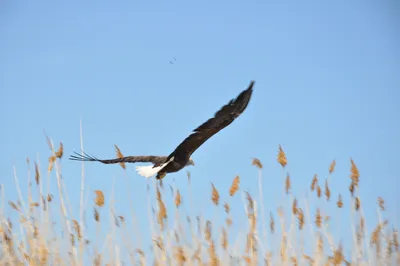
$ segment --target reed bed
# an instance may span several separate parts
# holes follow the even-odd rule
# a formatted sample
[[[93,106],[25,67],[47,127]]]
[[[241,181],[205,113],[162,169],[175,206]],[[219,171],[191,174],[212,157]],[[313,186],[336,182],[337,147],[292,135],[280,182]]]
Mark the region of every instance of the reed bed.
[[[209,196],[203,199],[223,211],[208,220],[200,216],[187,216],[181,207],[184,201],[191,206],[191,175],[187,173],[188,199],[183,198],[181,191],[173,187],[165,188],[162,181],[147,187],[147,199],[148,209],[147,216],[150,232],[139,232],[135,223],[134,213],[122,215],[116,214],[114,196],[105,194],[100,190],[93,190],[93,201],[85,205],[84,192],[84,173],[82,169],[81,196],[79,218],[73,217],[62,175],[61,160],[64,148],[61,142],[56,150],[51,140],[47,138],[50,152],[45,175],[41,170],[40,162],[27,159],[29,188],[27,197],[21,194],[18,176],[14,175],[18,199],[4,199],[4,188],[1,184],[0,233],[0,265],[400,265],[398,229],[382,218],[385,210],[385,200],[379,196],[376,206],[363,206],[359,193],[360,174],[355,162],[350,159],[349,186],[338,193],[330,190],[329,179],[335,170],[336,160],[327,167],[328,178],[322,179],[317,175],[311,178],[309,187],[303,188],[317,196],[320,202],[333,202],[339,211],[347,207],[352,219],[352,243],[347,243],[345,251],[341,241],[342,237],[333,234],[327,225],[339,212],[327,213],[322,203],[317,205],[305,198],[296,198],[291,192],[291,177],[286,170],[288,163],[283,147],[279,146],[277,153],[277,162],[282,168],[282,202],[276,209],[266,213],[263,205],[268,199],[264,197],[262,189],[263,176],[263,163],[255,158],[251,163],[258,171],[259,192],[255,196],[241,189],[241,176],[234,176],[222,195],[211,182]],[[378,224],[369,231],[362,211],[367,208],[377,208]],[[231,214],[234,207],[242,212],[245,226],[236,234],[231,229],[233,223],[237,223]],[[51,174],[55,175],[58,191],[49,191]],[[233,197],[242,197],[243,205],[229,205]],[[17,220],[6,217],[9,207],[16,214]],[[351,193],[351,201],[344,202],[342,193]],[[123,156],[121,150],[115,145],[117,156]],[[129,215],[133,221],[131,226],[126,221]],[[105,230],[105,240],[98,237]],[[144,242],[151,243],[151,248],[145,246]],[[93,229],[97,232],[93,235],[88,232]],[[104,204],[110,201],[106,210]],[[166,199],[174,204],[166,204]],[[56,202],[54,195],[59,195]]]

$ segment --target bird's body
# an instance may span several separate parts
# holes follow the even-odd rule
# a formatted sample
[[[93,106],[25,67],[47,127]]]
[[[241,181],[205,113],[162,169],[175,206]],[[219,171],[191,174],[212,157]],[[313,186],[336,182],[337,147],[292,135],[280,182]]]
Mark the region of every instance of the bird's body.
[[[96,161],[108,164],[120,163],[125,162],[129,163],[144,162],[150,162],[154,165],[144,166],[137,166],[136,169],[139,174],[147,178],[156,175],[156,179],[161,179],[168,173],[176,172],[189,165],[194,165],[191,155],[206,141],[218,132],[233,122],[246,108],[250,100],[253,91],[254,81],[251,81],[247,89],[241,92],[236,98],[231,100],[225,105],[211,118],[195,129],[191,135],[181,142],[169,156],[131,156],[107,160],[101,160],[86,154],[84,156],[79,154],[71,156],[69,159],[83,161]]]

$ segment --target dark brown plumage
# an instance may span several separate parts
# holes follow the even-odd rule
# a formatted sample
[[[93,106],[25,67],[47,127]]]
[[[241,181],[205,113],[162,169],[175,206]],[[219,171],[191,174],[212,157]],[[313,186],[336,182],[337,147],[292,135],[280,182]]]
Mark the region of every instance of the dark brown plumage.
[[[84,152],[84,156],[74,151],[75,155],[70,155],[70,160],[85,161],[95,161],[100,162],[106,164],[115,164],[124,162],[127,163],[148,162],[150,162],[157,166],[161,165],[165,160],[166,160],[167,156],[151,156],[153,155],[147,156],[128,156],[120,158],[112,159],[99,159]]]
[[[216,112],[214,116],[196,128],[193,133],[183,140],[169,156],[130,156],[121,158],[105,160],[101,160],[86,154],[83,156],[77,153],[69,158],[72,160],[87,161],[97,161],[107,164],[111,164],[125,162],[129,163],[144,162],[149,162],[153,163],[153,166],[140,166],[136,167],[139,174],[146,177],[150,177],[157,174],[156,178],[159,179],[163,178],[168,173],[176,172],[188,165],[194,165],[191,155],[205,142],[214,135],[229,125],[238,117],[242,114],[248,105],[253,91],[254,81],[251,81],[247,89],[241,92],[236,98],[231,100],[218,111]]]

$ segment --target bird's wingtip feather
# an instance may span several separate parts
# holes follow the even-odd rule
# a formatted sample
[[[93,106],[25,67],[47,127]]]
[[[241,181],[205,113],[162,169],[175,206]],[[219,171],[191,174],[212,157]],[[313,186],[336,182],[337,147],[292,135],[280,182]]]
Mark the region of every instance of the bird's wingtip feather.
[[[95,156],[87,154],[86,152],[82,151],[83,154],[80,154],[74,151],[74,154],[76,155],[70,155],[69,159],[71,160],[82,161],[99,161]]]

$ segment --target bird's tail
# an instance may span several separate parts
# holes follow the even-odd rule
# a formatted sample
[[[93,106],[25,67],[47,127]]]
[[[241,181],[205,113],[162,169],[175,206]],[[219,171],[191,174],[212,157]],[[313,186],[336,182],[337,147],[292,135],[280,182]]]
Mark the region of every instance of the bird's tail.
[[[170,160],[159,166],[155,167],[153,165],[143,166],[137,166],[135,167],[138,174],[146,178],[149,178],[155,175],[166,166],[169,162],[173,161],[174,157],[173,156]]]
[[[154,165],[149,165],[147,166],[136,166],[136,170],[138,174],[146,178],[149,178],[153,176],[159,172],[162,169],[161,166],[155,167],[152,166]]]

